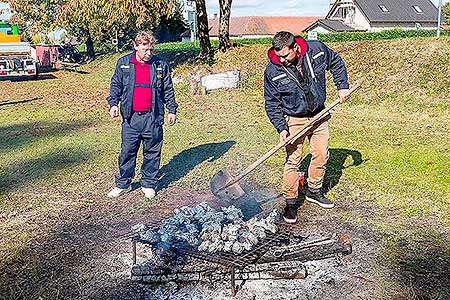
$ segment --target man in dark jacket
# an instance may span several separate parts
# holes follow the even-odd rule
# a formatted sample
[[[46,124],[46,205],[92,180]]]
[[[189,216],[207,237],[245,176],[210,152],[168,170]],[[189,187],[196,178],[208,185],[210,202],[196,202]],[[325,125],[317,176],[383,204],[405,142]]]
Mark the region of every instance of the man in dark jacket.
[[[338,91],[339,97],[342,103],[350,96],[347,72],[344,62],[338,54],[319,41],[307,41],[288,32],[278,32],[273,39],[273,47],[268,51],[269,61],[264,74],[264,92],[266,113],[279,134],[280,142],[284,142],[290,134],[294,134],[300,129],[313,117],[325,108],[326,89],[325,74],[326,69],[330,71]],[[307,135],[310,142],[310,151],[312,156],[308,171],[308,186],[305,197],[309,201],[317,204],[325,208],[331,208],[335,206],[321,191],[327,162],[329,155],[328,147],[329,135],[328,124],[326,120],[313,127]],[[301,161],[304,138],[300,138],[293,143],[286,146],[287,158],[284,166],[283,179],[283,191],[286,201],[283,217],[286,222],[294,224],[297,220],[297,203],[299,184],[299,165]]]
[[[156,41],[151,32],[141,31],[137,35],[134,41],[135,48],[134,52],[119,59],[110,85],[110,95],[107,100],[110,107],[109,113],[111,117],[118,117],[119,113],[118,105],[120,101],[120,112],[122,117],[121,150],[119,157],[119,171],[115,178],[115,188],[108,193],[108,197],[112,198],[117,197],[129,189],[132,180],[135,174],[136,158],[141,142],[143,146],[143,162],[141,168],[141,178],[140,183],[146,198],[152,198],[156,195],[157,177],[160,165],[161,150],[163,141],[164,103],[168,110],[168,124],[175,125],[177,104],[175,100],[172,82],[168,65],[153,54]]]

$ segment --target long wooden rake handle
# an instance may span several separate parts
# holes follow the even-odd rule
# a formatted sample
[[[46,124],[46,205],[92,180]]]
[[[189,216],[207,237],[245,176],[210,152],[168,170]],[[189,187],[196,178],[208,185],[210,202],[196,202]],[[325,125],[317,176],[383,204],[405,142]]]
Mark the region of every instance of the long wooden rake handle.
[[[301,130],[294,134],[288,137],[285,142],[281,142],[275,146],[253,163],[244,170],[224,187],[221,190],[239,181],[248,174],[265,161],[280,149],[288,144],[292,144],[296,140],[305,134],[319,121],[325,116],[328,115],[331,110],[341,103],[339,99],[334,101],[330,106],[323,110],[312,118]],[[350,90],[350,94],[357,90],[361,85],[357,82]]]

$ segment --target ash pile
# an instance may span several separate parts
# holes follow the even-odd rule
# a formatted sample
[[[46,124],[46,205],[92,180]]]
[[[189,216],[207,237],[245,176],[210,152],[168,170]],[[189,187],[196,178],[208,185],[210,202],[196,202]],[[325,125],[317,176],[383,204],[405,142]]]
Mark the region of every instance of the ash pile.
[[[238,255],[246,251],[250,251],[270,234],[274,234],[278,231],[279,213],[275,208],[266,218],[253,217],[246,222],[241,210],[233,206],[223,207],[219,210],[214,209],[208,203],[204,202],[194,207],[184,207],[174,210],[174,216],[164,220],[159,228],[141,224],[133,228],[139,233],[135,240],[150,246],[149,250],[152,254],[149,261],[153,266],[160,267],[170,265],[180,265],[177,259],[180,255],[180,250],[201,251],[208,253],[228,253]]]
[[[245,221],[241,210],[233,206],[215,209],[205,202],[193,207],[183,207],[175,210],[172,217],[164,220],[159,227],[144,225],[138,225],[134,227],[136,234],[132,239],[133,255],[132,280],[147,283],[166,283],[172,281],[191,282],[196,281],[216,282],[220,280],[230,280],[233,296],[236,292],[235,280],[245,280],[303,278],[307,276],[306,267],[302,264],[308,261],[327,258],[340,254],[351,254],[351,243],[348,237],[344,235],[308,240],[307,236],[298,235],[301,231],[298,225],[286,224],[279,221],[279,212],[275,209],[265,217],[254,217]],[[145,260],[137,264],[137,247]]]

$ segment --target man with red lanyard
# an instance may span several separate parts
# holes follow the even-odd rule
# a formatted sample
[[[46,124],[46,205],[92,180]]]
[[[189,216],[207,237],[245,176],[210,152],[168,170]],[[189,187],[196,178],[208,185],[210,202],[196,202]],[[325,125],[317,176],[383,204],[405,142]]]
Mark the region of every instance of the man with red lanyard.
[[[141,31],[137,35],[134,41],[134,51],[118,60],[110,85],[110,95],[107,99],[110,108],[109,113],[112,118],[119,117],[119,101],[120,103],[120,113],[122,117],[121,150],[119,157],[119,171],[115,178],[116,187],[108,193],[108,197],[115,198],[127,191],[135,174],[136,158],[141,142],[143,147],[143,162],[141,168],[141,176],[140,183],[145,197],[150,199],[155,197],[158,182],[157,178],[160,165],[161,152],[163,140],[164,104],[168,111],[168,124],[173,125],[176,121],[177,104],[175,100],[173,86],[168,64],[154,55],[154,48],[156,41],[151,32]]]

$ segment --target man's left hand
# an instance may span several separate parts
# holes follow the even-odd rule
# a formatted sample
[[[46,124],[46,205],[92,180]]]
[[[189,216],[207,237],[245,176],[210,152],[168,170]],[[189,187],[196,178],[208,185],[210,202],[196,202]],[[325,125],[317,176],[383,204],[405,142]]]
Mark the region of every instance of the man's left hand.
[[[338,90],[338,94],[340,101],[340,103],[343,103],[349,99],[350,95],[350,90],[348,89],[340,89],[342,90]]]
[[[170,126],[174,125],[176,122],[176,114],[173,114],[169,113],[168,116],[168,122]]]

